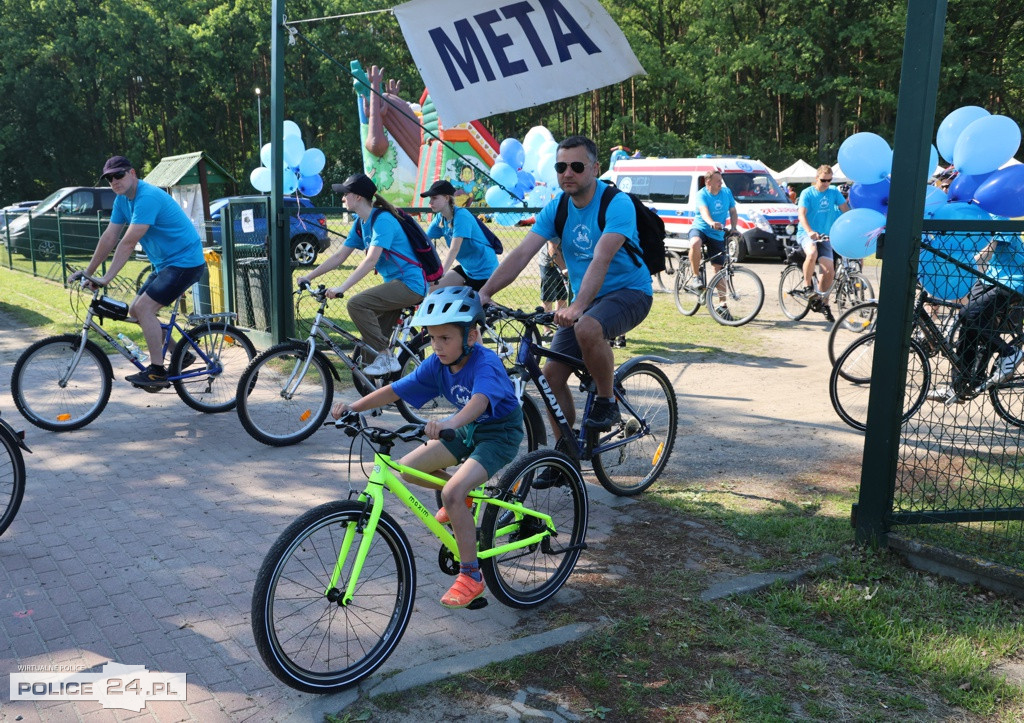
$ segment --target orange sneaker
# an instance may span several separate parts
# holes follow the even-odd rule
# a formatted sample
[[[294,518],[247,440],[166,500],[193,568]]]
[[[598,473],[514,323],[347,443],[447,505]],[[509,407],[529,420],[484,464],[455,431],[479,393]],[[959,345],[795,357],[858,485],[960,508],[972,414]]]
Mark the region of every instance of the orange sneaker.
[[[463,608],[467,606],[474,600],[482,596],[486,588],[485,584],[482,580],[478,582],[469,575],[464,573],[460,573],[452,586],[440,601],[443,606],[451,608]]]
[[[451,521],[447,511],[444,507],[441,507],[435,515],[435,520],[441,524],[447,524]],[[467,509],[471,509],[474,501],[470,498],[465,499]]]

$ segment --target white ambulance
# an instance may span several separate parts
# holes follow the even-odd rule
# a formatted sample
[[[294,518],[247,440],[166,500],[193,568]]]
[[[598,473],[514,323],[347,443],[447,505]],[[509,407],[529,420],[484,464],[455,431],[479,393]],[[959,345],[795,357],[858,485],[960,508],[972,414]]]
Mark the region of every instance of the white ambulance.
[[[702,156],[697,158],[659,158],[618,160],[602,178],[611,181],[621,190],[635,194],[655,210],[664,221],[666,228],[666,247],[670,255],[684,255],[689,247],[688,235],[697,212],[695,203],[697,193],[704,185],[704,174],[709,170],[719,170],[735,198],[738,212],[738,227],[744,242],[731,245],[730,252],[735,260],[740,261],[749,256],[775,257],[784,260],[790,250],[797,247],[796,234],[798,219],[798,207],[789,201],[784,190],[762,162],[739,156]]]

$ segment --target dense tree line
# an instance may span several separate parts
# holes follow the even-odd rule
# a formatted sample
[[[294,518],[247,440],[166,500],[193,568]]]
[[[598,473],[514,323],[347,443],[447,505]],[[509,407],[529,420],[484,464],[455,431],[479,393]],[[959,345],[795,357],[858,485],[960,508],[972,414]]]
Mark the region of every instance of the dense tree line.
[[[621,144],[651,155],[745,153],[781,168],[801,156],[813,163],[834,159],[838,144],[852,132],[868,130],[893,138],[907,5],[845,0],[602,0],[624,31],[648,75],[572,98],[484,120],[497,138],[522,137],[529,127],[543,123],[559,138],[574,132],[590,134],[606,149]],[[257,0],[0,0],[5,30],[0,45],[0,202],[38,197],[61,185],[95,183],[104,157],[122,152],[147,169],[164,156],[204,149],[236,176],[242,192],[252,191],[246,179],[258,162],[256,86],[263,90],[264,141],[268,140],[270,2]],[[354,95],[347,69],[351,59],[386,67],[387,77],[401,80],[405,98],[417,100],[423,86],[393,16],[385,13],[298,24],[299,38],[286,52],[286,116],[302,125],[306,145],[319,147],[328,155],[327,181],[335,181],[361,166]],[[937,121],[954,108],[971,102],[1024,121],[1020,114],[1024,77],[1019,38],[1024,27],[1024,5],[1017,0],[949,0]],[[353,13],[394,5],[382,0],[295,0],[286,4],[289,20]]]

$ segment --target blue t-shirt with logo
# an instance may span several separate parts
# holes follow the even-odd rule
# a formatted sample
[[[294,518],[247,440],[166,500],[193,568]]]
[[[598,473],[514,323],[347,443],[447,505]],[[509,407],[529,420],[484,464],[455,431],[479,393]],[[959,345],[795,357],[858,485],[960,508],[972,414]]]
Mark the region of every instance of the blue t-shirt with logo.
[[[376,270],[386,282],[398,280],[402,282],[414,293],[425,295],[427,288],[425,278],[420,267],[405,259],[415,260],[415,254],[398,220],[389,212],[375,208],[365,222],[357,218],[344,243],[345,246],[365,251],[371,246],[381,247],[382,252],[375,265]]]
[[[832,225],[842,214],[840,207],[846,203],[846,199],[838,189],[830,187],[823,192],[811,187],[802,191],[798,200],[798,206],[806,209],[807,224],[816,232],[820,234],[828,234]],[[798,241],[806,240],[808,236],[802,224],[798,228]]]
[[[1024,293],[1024,247],[1016,237],[1008,236],[1001,236],[996,239],[996,244],[984,275],[993,279],[1019,292]]]
[[[698,191],[696,199],[696,206],[698,211],[694,218],[692,229],[699,230],[714,240],[725,240],[725,229],[714,229],[704,218],[699,210],[701,206],[707,207],[713,221],[723,224],[730,218],[730,209],[735,207],[735,200],[732,192],[727,186],[723,185],[717,194],[712,194],[706,186]]]
[[[441,395],[460,410],[466,406],[474,394],[484,394],[489,401],[489,409],[476,419],[475,424],[504,418],[520,405],[515,390],[506,370],[496,353],[478,343],[472,348],[464,366],[454,374],[432,354],[410,374],[392,383],[392,388],[398,397],[417,408]]]
[[[634,289],[652,296],[653,292],[650,274],[642,261],[637,265],[624,246],[629,243],[639,256],[640,247],[636,223],[636,211],[630,198],[624,193],[614,195],[606,210],[604,231],[597,226],[601,196],[608,184],[597,180],[594,196],[585,208],[577,208],[570,197],[567,205],[568,211],[562,237],[558,241],[554,222],[559,201],[564,192],[557,194],[537,216],[532,231],[560,245],[574,296],[578,294],[583,277],[593,259],[596,245],[602,233],[616,233],[625,236],[625,242],[612,258],[603,283],[595,298],[623,289]]]
[[[450,247],[454,238],[462,237],[462,243],[455,259],[470,278],[476,280],[484,280],[489,278],[499,265],[497,256],[472,213],[464,208],[456,208],[451,223],[447,222],[441,214],[437,214],[425,234],[432,239],[444,238]]]
[[[158,187],[139,179],[134,200],[120,194],[116,197],[112,208],[111,223],[145,225],[149,227],[140,242],[149,260],[158,271],[170,266],[185,268],[192,268],[206,264],[201,240],[191,220],[178,203],[167,193]]]

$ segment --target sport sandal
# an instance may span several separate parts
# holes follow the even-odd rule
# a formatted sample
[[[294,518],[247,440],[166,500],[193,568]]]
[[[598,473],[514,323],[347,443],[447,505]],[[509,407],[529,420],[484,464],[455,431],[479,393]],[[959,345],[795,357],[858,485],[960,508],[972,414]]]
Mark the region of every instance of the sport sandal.
[[[478,598],[482,596],[486,589],[486,585],[482,580],[478,582],[469,575],[464,573],[460,573],[451,587],[440,600],[443,606],[451,608],[464,608]]]
[[[446,509],[442,506],[435,515],[435,520],[441,524],[450,524],[450,518]],[[465,500],[467,509],[472,509],[473,501],[470,497]]]

